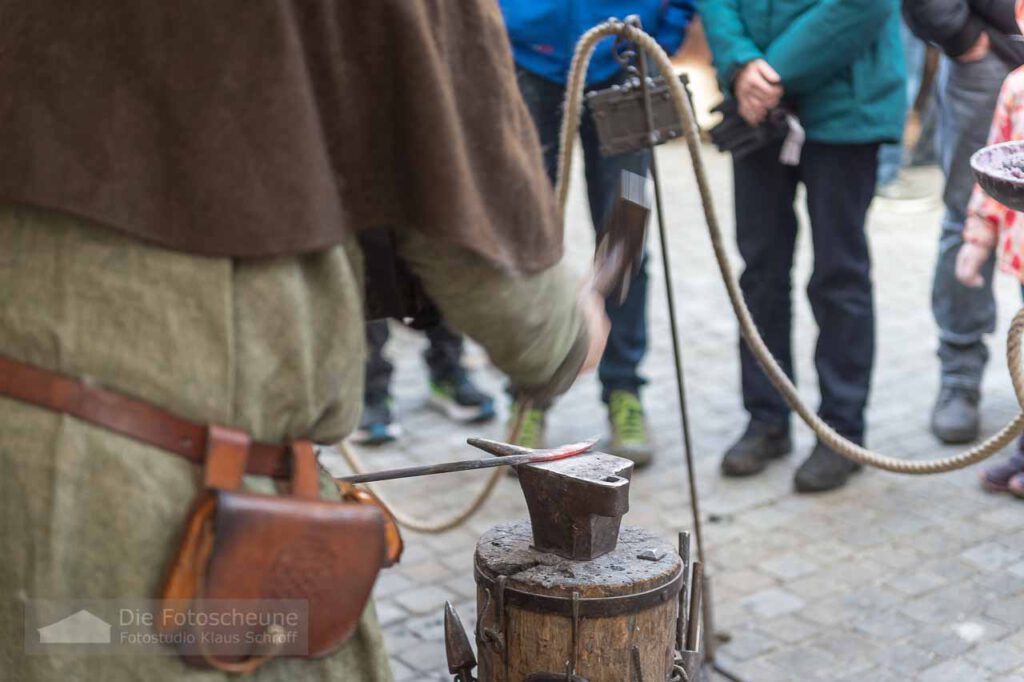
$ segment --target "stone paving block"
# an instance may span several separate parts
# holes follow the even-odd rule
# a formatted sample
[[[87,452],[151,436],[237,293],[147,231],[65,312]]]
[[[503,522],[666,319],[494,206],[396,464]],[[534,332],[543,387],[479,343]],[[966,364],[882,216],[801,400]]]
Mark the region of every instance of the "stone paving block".
[[[387,597],[391,597],[398,593],[415,586],[415,583],[401,572],[401,567],[392,567],[381,572],[374,587],[375,594]]]
[[[715,591],[723,589],[730,590],[739,595],[747,595],[776,585],[776,581],[770,576],[756,570],[740,570],[736,571],[725,571],[715,577]]]
[[[727,653],[722,653],[723,662],[727,664],[730,670],[735,672],[745,680],[761,682],[791,682],[795,679],[790,671],[782,669],[763,659],[758,659],[742,662],[738,662],[728,658]]]
[[[815,572],[820,567],[799,552],[791,552],[773,557],[761,563],[760,569],[781,580],[787,581],[802,577]]]
[[[1015,628],[1024,628],[1024,597],[1017,597],[1012,599],[998,601],[990,605],[985,611],[985,615],[997,621]]]
[[[827,597],[835,595],[846,590],[846,586],[836,582],[833,576],[824,574],[820,571],[806,577],[788,581],[784,585],[787,590],[799,595],[810,603]]]
[[[397,652],[399,659],[408,666],[423,671],[440,671],[446,668],[445,648],[440,641],[425,641],[410,647],[406,651]]]
[[[737,629],[730,632],[731,638],[727,645],[728,655],[732,660],[745,661],[769,652],[779,647],[779,641],[749,629]]]
[[[1002,567],[1020,559],[1021,553],[1019,549],[1015,549],[996,542],[986,542],[974,546],[960,554],[961,558],[980,569],[988,570]]]
[[[449,592],[437,586],[426,586],[405,591],[395,596],[395,602],[415,616],[434,612],[441,613],[443,609],[445,600],[451,596]]]
[[[1001,642],[981,644],[966,654],[965,658],[969,661],[980,665],[994,673],[1008,673],[1020,667],[1022,662],[1021,652],[1009,643]]]
[[[421,674],[419,671],[407,666],[396,658],[392,658],[390,662],[392,672],[395,682],[413,682],[421,679]]]
[[[829,676],[834,676],[836,668],[836,660],[831,654],[819,649],[807,647],[791,647],[781,649],[770,655],[765,657],[766,662],[779,669],[788,672],[790,680],[810,680],[829,679]]]
[[[875,659],[879,665],[879,669],[889,671],[897,675],[902,675],[905,680],[917,679],[915,674],[941,660],[932,651],[916,646],[903,643],[893,645],[889,644],[890,645],[881,645]]]
[[[975,618],[970,620],[963,620],[953,624],[951,630],[960,638],[971,643],[996,641],[1005,638],[1009,631],[1005,625],[983,618]],[[1021,649],[1021,644],[1015,643],[1015,648]]]
[[[452,570],[443,563],[434,559],[410,565],[403,565],[402,576],[409,578],[419,584],[430,584],[444,582],[453,576]]]
[[[988,678],[987,672],[982,668],[961,660],[955,660],[942,663],[922,671],[919,678],[920,682],[952,682],[983,681]]]
[[[409,615],[407,611],[400,607],[391,600],[378,599],[375,603],[378,620],[383,627],[405,620]]]
[[[805,602],[798,597],[784,590],[775,588],[771,588],[757,592],[743,599],[740,604],[754,616],[761,618],[769,618],[793,612],[803,608]]]
[[[916,571],[898,573],[885,583],[888,588],[907,596],[914,597],[936,589],[946,584],[946,580],[941,576],[928,572]]]
[[[1020,509],[1015,505],[1011,504],[1007,504],[996,509],[985,512],[976,516],[976,519],[981,522],[995,527],[1001,530],[1016,530],[1020,528]]]
[[[777,640],[785,644],[791,644],[804,641],[819,633],[820,627],[805,621],[796,616],[786,615],[768,619],[757,619],[755,627],[765,636]]]
[[[872,614],[861,620],[854,626],[858,631],[876,639],[890,642],[908,635],[916,630],[919,626],[908,617],[896,612]]]
[[[947,626],[927,626],[918,629],[907,639],[907,643],[920,647],[932,652],[937,660],[961,659],[965,654],[976,646],[976,643],[961,636]]]

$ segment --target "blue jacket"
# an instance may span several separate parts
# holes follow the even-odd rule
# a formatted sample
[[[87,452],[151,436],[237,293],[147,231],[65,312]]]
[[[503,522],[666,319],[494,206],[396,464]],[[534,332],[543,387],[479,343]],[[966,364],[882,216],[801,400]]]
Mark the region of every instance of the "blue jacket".
[[[703,23],[723,91],[730,94],[733,77],[741,66],[754,59],[763,58],[780,74],[786,99],[794,104],[809,140],[832,143],[859,143],[897,141],[902,136],[906,107],[905,69],[900,34],[899,0],[699,0]]]
[[[643,28],[671,55],[682,45],[686,29],[695,12],[696,0],[499,0],[507,27],[517,65],[539,76],[556,83],[566,83],[575,45],[580,37],[590,28],[612,17],[623,19],[634,13],[641,18]],[[596,47],[587,75],[587,84],[592,85],[608,80],[621,69],[612,54],[613,38],[608,38]]]

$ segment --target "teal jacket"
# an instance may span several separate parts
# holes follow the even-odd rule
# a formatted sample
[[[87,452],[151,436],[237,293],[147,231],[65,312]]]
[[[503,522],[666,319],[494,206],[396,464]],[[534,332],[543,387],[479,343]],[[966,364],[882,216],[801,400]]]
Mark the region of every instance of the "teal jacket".
[[[700,0],[699,8],[723,92],[731,96],[731,84],[738,69],[751,60],[763,58],[781,75],[785,101],[795,108],[810,140],[831,143],[861,143],[898,141],[902,135],[906,110],[905,71],[900,35],[899,0]]]

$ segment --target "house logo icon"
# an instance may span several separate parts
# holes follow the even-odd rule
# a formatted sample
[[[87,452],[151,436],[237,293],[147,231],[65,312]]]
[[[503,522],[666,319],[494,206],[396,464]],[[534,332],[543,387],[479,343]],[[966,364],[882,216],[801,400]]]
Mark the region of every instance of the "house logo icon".
[[[82,609],[71,615],[50,625],[37,629],[39,636],[40,644],[111,644],[111,625],[105,621],[86,610]]]

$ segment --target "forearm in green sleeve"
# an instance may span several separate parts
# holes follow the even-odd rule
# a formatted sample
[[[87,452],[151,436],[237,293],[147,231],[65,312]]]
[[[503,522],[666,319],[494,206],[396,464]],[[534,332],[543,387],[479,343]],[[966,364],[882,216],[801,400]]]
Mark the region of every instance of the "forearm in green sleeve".
[[[747,63],[764,56],[762,51],[748,35],[737,0],[700,0],[698,7],[705,33],[712,55],[722,92],[728,95],[732,90],[732,81],[740,68]]]
[[[504,272],[469,250],[422,234],[412,229],[398,231],[398,248],[402,258],[417,276],[450,325],[482,345],[495,365],[510,378],[513,383],[538,399],[545,399],[568,389],[586,355],[586,334],[577,302],[578,283],[562,262],[540,273],[527,275]]]

